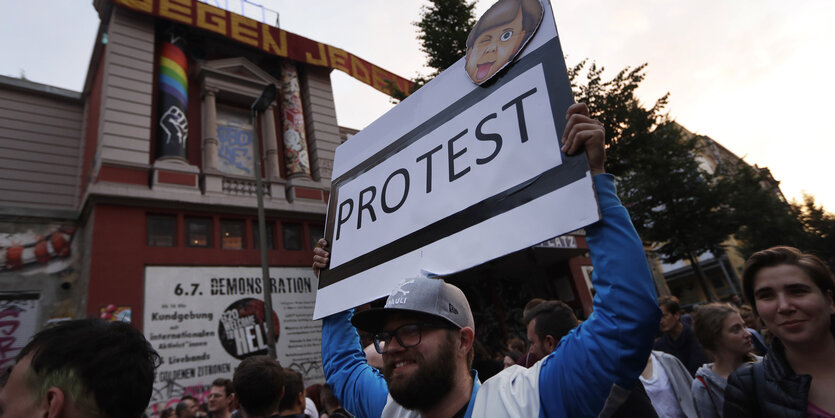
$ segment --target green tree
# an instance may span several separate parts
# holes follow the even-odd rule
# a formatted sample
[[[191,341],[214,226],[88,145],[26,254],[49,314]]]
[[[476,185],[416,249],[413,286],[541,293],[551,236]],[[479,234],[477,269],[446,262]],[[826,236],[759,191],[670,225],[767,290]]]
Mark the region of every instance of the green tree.
[[[417,90],[465,55],[466,51],[466,40],[476,21],[474,12],[475,2],[469,3],[463,0],[431,0],[429,5],[421,6],[421,20],[413,23],[419,30],[418,38],[421,43],[421,51],[427,55],[427,65],[434,71],[427,76],[417,76],[409,94]],[[386,83],[393,99],[397,101],[404,99],[408,94],[399,89],[392,83]]]
[[[466,52],[466,40],[476,21],[474,13],[475,2],[471,3],[461,0],[431,0],[429,6],[422,6],[421,13],[421,20],[414,23],[420,30],[418,37],[421,43],[421,51],[427,55],[427,66],[435,70],[429,77],[434,77],[464,56]]]
[[[722,177],[721,182],[733,213],[733,221],[739,226],[735,236],[740,244],[738,248],[745,259],[755,252],[777,245],[787,245],[802,248],[808,245],[809,237],[799,216],[801,212],[801,207],[785,201],[770,176],[759,170],[740,161],[734,164],[726,164],[721,173]]]
[[[800,248],[811,252],[823,259],[829,266],[831,270],[835,271],[835,215],[824,210],[822,206],[817,205],[812,195],[804,195],[804,201],[802,205],[800,219],[808,235],[807,245]]]
[[[607,140],[607,171],[618,176],[621,198],[630,211],[633,223],[643,239],[656,245],[656,251],[667,263],[688,259],[708,299],[716,299],[697,261],[698,255],[707,252],[720,252],[724,240],[736,230],[730,216],[731,210],[723,199],[722,192],[717,176],[704,170],[696,159],[698,141],[696,137],[686,134],[682,127],[661,113],[667,102],[667,94],[648,107],[643,105],[634,94],[645,77],[646,64],[633,68],[626,67],[609,80],[603,81],[603,68],[583,61],[569,71],[576,100],[588,103],[592,115],[605,125]],[[585,77],[584,83],[578,81],[584,71]]]

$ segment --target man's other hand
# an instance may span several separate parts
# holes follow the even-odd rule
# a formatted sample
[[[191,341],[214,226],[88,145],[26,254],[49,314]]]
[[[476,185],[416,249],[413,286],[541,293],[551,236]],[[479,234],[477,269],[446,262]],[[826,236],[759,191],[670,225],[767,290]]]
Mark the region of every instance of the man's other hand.
[[[588,106],[583,103],[577,103],[570,106],[567,111],[566,118],[567,122],[563,137],[563,142],[562,151],[569,155],[572,155],[585,148],[591,173],[593,175],[604,173],[605,151],[605,130],[602,123],[594,119],[590,118]]]
[[[312,267],[315,275],[318,277],[321,270],[327,269],[329,262],[329,252],[325,250],[328,244],[326,240],[323,238],[318,241],[316,246],[313,251],[314,254]]]

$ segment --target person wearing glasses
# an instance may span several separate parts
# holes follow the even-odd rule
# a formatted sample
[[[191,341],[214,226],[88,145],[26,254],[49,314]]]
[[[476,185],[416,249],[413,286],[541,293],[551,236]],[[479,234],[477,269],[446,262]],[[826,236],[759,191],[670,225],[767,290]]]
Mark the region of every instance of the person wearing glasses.
[[[568,333],[548,356],[531,367],[511,366],[482,384],[471,367],[475,326],[468,301],[460,289],[438,278],[417,277],[404,280],[389,295],[385,307],[354,313],[350,310],[323,318],[322,353],[325,377],[347,410],[359,417],[407,417],[598,416],[608,399],[625,398],[645,366],[660,316],[653,282],[640,239],[616,194],[613,176],[604,173],[604,130],[601,123],[589,117],[588,108],[583,104],[574,104],[568,110],[562,150],[569,155],[585,149],[600,203],[601,220],[587,227],[586,236],[594,266],[593,283],[597,292],[594,302],[594,312],[589,319]],[[372,334],[375,347],[383,356],[384,368],[382,374],[366,363],[358,335],[352,325]],[[314,271],[325,268],[330,258],[323,240],[314,251]]]

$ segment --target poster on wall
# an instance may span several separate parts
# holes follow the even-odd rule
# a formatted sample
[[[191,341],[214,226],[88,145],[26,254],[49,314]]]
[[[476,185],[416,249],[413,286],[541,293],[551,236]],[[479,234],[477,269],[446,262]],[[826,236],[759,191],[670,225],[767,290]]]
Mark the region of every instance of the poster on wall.
[[[217,109],[218,166],[218,170],[228,174],[247,176],[253,176],[254,171],[253,148],[254,132],[250,116],[247,112],[218,104]]]
[[[7,368],[14,365],[16,356],[36,332],[39,300],[39,293],[7,293],[0,293],[0,373]]]
[[[175,405],[181,396],[190,395],[203,402],[208,395],[212,381],[218,378],[231,378],[237,364],[246,357],[268,353],[265,310],[262,295],[264,285],[260,268],[220,267],[176,267],[150,266],[145,269],[145,285],[143,319],[143,332],[164,361],[157,370],[149,413],[154,414]],[[281,365],[299,371],[304,377],[306,385],[324,382],[321,360],[321,321],[311,321],[317,281],[310,268],[270,268],[272,290],[273,318],[277,357]]]

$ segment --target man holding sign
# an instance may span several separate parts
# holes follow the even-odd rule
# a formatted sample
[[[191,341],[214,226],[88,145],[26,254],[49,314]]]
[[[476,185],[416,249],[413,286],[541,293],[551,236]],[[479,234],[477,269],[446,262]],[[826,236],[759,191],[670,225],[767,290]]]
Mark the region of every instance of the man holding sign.
[[[613,177],[604,173],[604,130],[599,122],[590,118],[585,104],[575,104],[568,108],[562,151],[570,155],[585,149],[600,204],[601,220],[587,227],[586,236],[594,266],[593,283],[596,290],[593,315],[564,337],[554,351],[530,369],[511,367],[481,385],[475,372],[471,370],[474,335],[474,326],[468,302],[459,289],[438,279],[418,278],[404,280],[390,295],[384,308],[362,312],[353,317],[352,310],[324,317],[322,345],[323,364],[327,380],[347,410],[361,417],[540,416],[597,416],[608,400],[617,401],[624,399],[645,365],[660,315],[656,302],[656,294],[641,242],[616,194]],[[372,332],[376,347],[382,354],[385,367],[382,375],[367,364],[354,326]],[[326,268],[329,256],[322,240],[314,252],[314,270]]]

